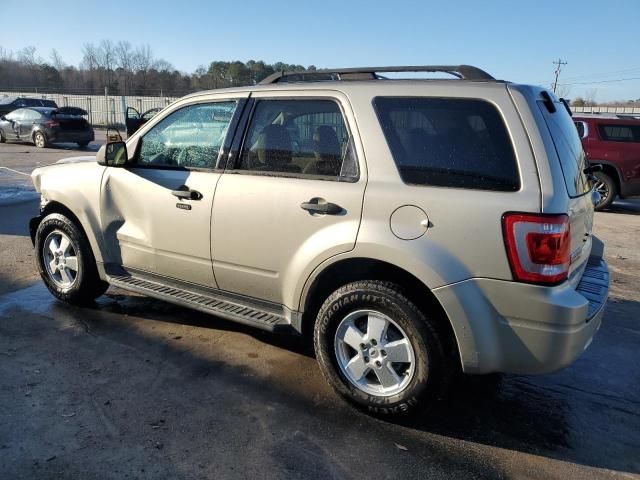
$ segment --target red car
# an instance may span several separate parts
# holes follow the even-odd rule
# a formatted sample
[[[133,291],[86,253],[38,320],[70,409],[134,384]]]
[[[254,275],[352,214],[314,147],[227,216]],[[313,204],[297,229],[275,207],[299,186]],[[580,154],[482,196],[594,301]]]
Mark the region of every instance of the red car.
[[[622,198],[640,195],[640,118],[631,116],[608,114],[584,114],[572,116],[581,138],[587,161],[592,165],[602,165],[602,170],[594,173],[597,178],[595,187],[601,196],[601,200],[596,206],[596,210],[606,209],[618,196]]]

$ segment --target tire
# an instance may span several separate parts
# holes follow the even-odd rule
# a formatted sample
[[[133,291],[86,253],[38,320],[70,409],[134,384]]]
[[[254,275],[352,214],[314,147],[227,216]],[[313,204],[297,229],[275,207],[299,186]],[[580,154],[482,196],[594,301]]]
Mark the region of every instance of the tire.
[[[33,138],[34,145],[38,148],[45,148],[47,145],[47,141],[45,136],[41,131],[40,133],[39,131],[34,133]]]
[[[599,171],[594,173],[597,180],[595,183],[595,189],[601,194],[601,201],[595,206],[595,210],[598,211],[604,210],[610,206],[616,198],[618,193],[616,183],[610,176],[605,173]]]
[[[370,280],[351,283],[335,291],[320,308],[314,328],[314,345],[317,358],[324,376],[335,391],[351,403],[372,413],[384,415],[402,414],[424,408],[445,393],[452,375],[447,366],[444,344],[433,321],[416,307],[401,291],[397,285],[387,282]],[[393,362],[391,358],[410,361]],[[386,332],[381,335],[371,333],[377,331]],[[386,329],[380,327],[385,323]]]
[[[96,263],[88,241],[83,233],[73,222],[63,215],[54,212],[44,218],[37,229],[34,242],[38,269],[43,280],[48,289],[56,298],[72,304],[88,304],[105,292],[109,285],[100,279],[97,270]]]
[[[86,148],[90,142],[78,142],[78,146],[81,148]]]
[[[2,130],[0,130],[0,143],[5,143],[6,141],[6,137],[5,139],[4,134]]]

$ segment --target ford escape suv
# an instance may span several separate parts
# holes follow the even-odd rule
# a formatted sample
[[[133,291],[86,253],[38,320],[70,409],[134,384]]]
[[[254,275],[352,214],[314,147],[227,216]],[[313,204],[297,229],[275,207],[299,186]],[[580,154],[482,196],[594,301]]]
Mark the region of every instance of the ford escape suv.
[[[112,285],[267,330],[312,336],[321,371],[334,389],[354,404],[385,415],[415,409],[441,395],[455,372],[541,374],[565,367],[587,348],[600,324],[610,284],[601,242],[592,235],[594,199],[579,138],[568,111],[554,95],[541,88],[498,81],[485,72],[470,66],[360,68],[304,73],[276,73],[257,86],[202,92],[185,97],[160,112],[125,142],[109,142],[93,158],[36,169],[32,176],[41,199],[41,214],[29,224],[43,281],[56,298],[77,304],[94,299]],[[387,79],[380,74],[392,71],[447,72],[458,79]]]

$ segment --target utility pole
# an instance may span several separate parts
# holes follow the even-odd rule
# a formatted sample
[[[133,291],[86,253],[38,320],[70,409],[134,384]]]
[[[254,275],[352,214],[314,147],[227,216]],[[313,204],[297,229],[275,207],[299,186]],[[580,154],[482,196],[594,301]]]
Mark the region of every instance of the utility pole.
[[[553,92],[556,93],[558,82],[559,75],[561,71],[562,66],[567,64],[567,62],[562,61],[561,57],[556,61],[552,62],[553,64],[557,66],[555,70],[555,80],[553,84]]]

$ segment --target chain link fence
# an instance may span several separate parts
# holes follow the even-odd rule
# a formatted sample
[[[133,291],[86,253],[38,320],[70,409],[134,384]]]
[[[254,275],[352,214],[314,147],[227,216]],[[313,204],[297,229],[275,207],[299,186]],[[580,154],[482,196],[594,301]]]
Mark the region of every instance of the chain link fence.
[[[88,120],[94,126],[124,126],[127,107],[133,107],[141,114],[152,108],[163,108],[178,99],[180,97],[159,96],[155,97],[137,96],[103,95],[83,95],[59,93],[8,92],[0,92],[0,98],[9,97],[23,97],[53,100],[60,107],[69,106],[82,108],[88,112]]]

